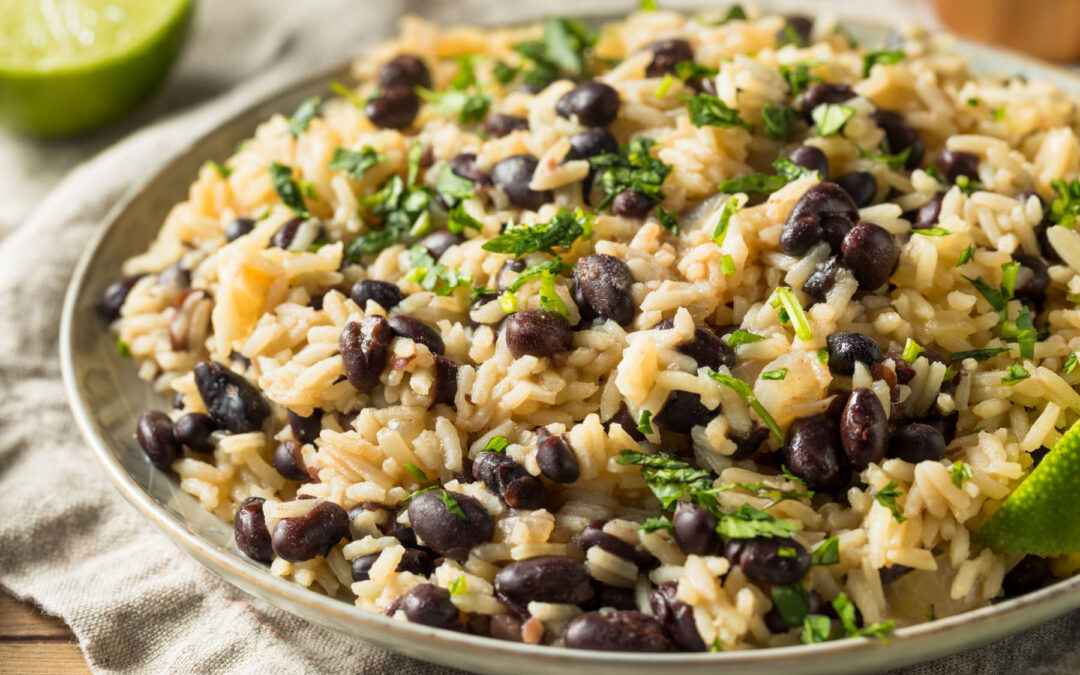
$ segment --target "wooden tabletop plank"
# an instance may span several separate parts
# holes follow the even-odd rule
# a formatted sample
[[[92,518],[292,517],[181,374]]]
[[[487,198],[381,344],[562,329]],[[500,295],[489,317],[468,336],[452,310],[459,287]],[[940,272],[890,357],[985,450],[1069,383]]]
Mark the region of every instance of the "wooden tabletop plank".
[[[0,641],[12,639],[74,640],[74,636],[61,619],[46,615],[30,604],[21,603],[6,593],[0,592]]]
[[[0,669],[4,672],[26,674],[63,673],[67,675],[81,675],[90,672],[83,655],[77,644],[70,642],[53,641],[49,642],[0,642]]]

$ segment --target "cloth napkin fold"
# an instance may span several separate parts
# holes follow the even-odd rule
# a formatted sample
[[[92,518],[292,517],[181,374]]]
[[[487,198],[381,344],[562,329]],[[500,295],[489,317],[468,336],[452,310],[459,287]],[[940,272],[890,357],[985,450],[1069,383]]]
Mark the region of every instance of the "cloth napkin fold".
[[[408,10],[447,20],[482,15],[491,21],[520,19],[521,7],[482,1],[378,3],[368,0],[236,0],[202,3],[193,40],[171,85],[130,124],[139,126],[169,110],[187,109],[132,135],[74,171],[25,218],[32,203],[68,163],[131,131],[130,125],[72,144],[38,144],[0,136],[0,235],[19,224],[0,244],[0,514],[0,586],[64,619],[73,629],[92,669],[100,673],[274,672],[386,672],[433,675],[456,672],[382,650],[355,639],[308,623],[234,589],[178,550],[120,497],[79,436],[68,408],[59,375],[57,333],[61,301],[76,259],[113,204],[174,151],[251,103],[303,74],[339,62],[371,41],[389,35],[399,14]],[[903,671],[907,673],[1063,673],[1080,671],[1080,612],[989,647]],[[602,0],[547,1],[546,11],[581,12],[605,6]]]

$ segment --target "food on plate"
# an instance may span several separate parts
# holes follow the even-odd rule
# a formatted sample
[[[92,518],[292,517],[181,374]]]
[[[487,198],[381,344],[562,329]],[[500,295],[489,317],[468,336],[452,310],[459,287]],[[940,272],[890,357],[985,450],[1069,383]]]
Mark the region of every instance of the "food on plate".
[[[866,636],[959,613],[1074,572],[1076,533],[1043,540],[1037,529],[1054,518],[1033,494],[1074,484],[1075,432],[1058,441],[1080,411],[1080,234],[1080,141],[1075,97],[1041,82],[973,75],[945,36],[893,33],[885,44],[859,45],[836,20],[757,15],[737,7],[689,17],[670,11],[640,11],[598,30],[562,17],[524,28],[442,27],[408,17],[399,38],[370,50],[353,68],[357,84],[268,120],[228,160],[207,163],[146,252],[128,260],[100,307],[140,374],[172,401],[172,409],[144,413],[136,431],[148,458],[215,514],[234,523],[238,550],[274,574],[396,619],[527,643],[628,651],[737,650]]]

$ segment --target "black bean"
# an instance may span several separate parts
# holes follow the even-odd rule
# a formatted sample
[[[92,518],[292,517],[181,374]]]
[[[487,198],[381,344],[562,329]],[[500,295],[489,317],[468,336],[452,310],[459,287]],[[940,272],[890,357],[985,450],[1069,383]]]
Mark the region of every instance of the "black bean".
[[[869,464],[879,462],[884,458],[888,442],[888,431],[886,413],[878,397],[871,389],[860,387],[853,390],[847,401],[840,424],[841,441],[850,465],[857,470],[865,469]]]
[[[557,483],[568,484],[577,481],[580,476],[580,465],[577,457],[565,436],[561,434],[550,436],[538,442],[536,458],[539,467],[543,475]]]
[[[583,606],[584,609],[597,610],[604,608],[619,610],[637,610],[636,598],[634,589],[630,588],[613,586],[601,583],[594,580],[593,585],[595,593],[593,600]]]
[[[388,311],[394,308],[404,299],[404,295],[397,285],[384,281],[369,279],[365,279],[356,282],[350,292],[350,297],[363,311],[368,300],[372,300]]]
[[[313,443],[318,436],[321,430],[321,421],[323,412],[321,409],[315,408],[311,415],[304,417],[296,413],[291,410],[287,410],[287,415],[294,438],[303,444]]]
[[[430,89],[432,85],[431,75],[425,63],[419,57],[408,54],[400,54],[382,65],[378,71],[379,84],[385,88],[398,86],[407,87],[421,87]]]
[[[859,215],[854,203],[845,191],[834,183],[823,182],[810,187],[796,203],[783,227],[780,242],[781,250],[790,255],[802,255],[821,240],[828,241],[834,252],[839,252],[844,237],[854,226]]]
[[[912,229],[928,229],[936,226],[939,218],[945,192],[939,192],[922,206],[918,210],[914,221],[912,224]]]
[[[535,309],[514,312],[507,320],[504,332],[507,346],[516,359],[528,355],[538,357],[546,357],[571,349],[573,341],[573,331],[567,319],[557,312]]]
[[[349,322],[342,331],[339,341],[339,345],[347,378],[354,388],[363,392],[370,392],[378,386],[380,375],[386,366],[390,342],[394,336],[394,332],[385,318],[378,316],[368,316],[360,322]]]
[[[454,406],[458,385],[457,380],[458,364],[451,359],[435,354],[434,359],[434,384],[433,403]]]
[[[196,385],[210,417],[216,424],[232,433],[243,433],[260,430],[264,421],[270,414],[270,407],[259,391],[242,376],[234,372],[217,362],[205,361],[195,365],[194,372]]]
[[[796,164],[812,171],[817,171],[822,181],[829,181],[829,167],[828,160],[823,151],[816,147],[808,145],[802,145],[797,147],[789,153],[789,159]]]
[[[295,238],[300,226],[305,222],[304,218],[297,217],[289,220],[280,227],[271,238],[271,245],[283,249],[288,249],[290,245]]]
[[[894,564],[879,569],[878,572],[880,581],[884,585],[894,582],[913,570],[913,568],[904,565]]]
[[[841,487],[848,477],[844,451],[841,444],[839,429],[834,421],[821,413],[811,417],[799,419],[792,423],[788,430],[785,445],[781,450],[784,462],[794,475],[804,480],[812,489],[828,491]]]
[[[396,516],[391,518],[385,529],[387,536],[395,537],[405,548],[417,548],[418,542],[415,533],[411,528],[397,521]]]
[[[624,405],[608,420],[604,424],[605,431],[609,431],[611,424],[619,424],[624,432],[625,432],[634,440],[638,442],[645,440],[645,436],[637,428],[637,423]]]
[[[578,605],[588,602],[594,594],[588,569],[579,561],[559,556],[547,555],[510,563],[495,575],[494,586],[497,596],[523,607],[530,602],[539,602]]]
[[[574,290],[583,298],[591,309],[601,316],[611,319],[621,325],[625,325],[633,319],[637,306],[630,292],[634,279],[626,263],[615,257],[603,254],[589,254],[578,260],[573,273]]]
[[[887,151],[894,154],[899,154],[911,147],[911,151],[905,164],[906,169],[911,170],[918,166],[925,151],[925,145],[918,132],[910,125],[902,114],[891,111],[878,109],[874,114],[874,119],[878,126],[885,132]]]
[[[643,551],[615,536],[603,531],[606,520],[597,520],[591,522],[584,528],[579,536],[579,545],[584,552],[594,546],[634,563],[640,569],[646,571],[656,568],[660,562],[650,553]]]
[[[494,531],[492,518],[480,502],[470,496],[438,488],[418,495],[409,500],[408,512],[412,528],[425,545],[444,557],[460,561],[465,560],[472,548],[490,540]],[[460,518],[451,511],[446,502],[455,503],[466,518]]]
[[[796,46],[806,46],[810,44],[810,36],[813,25],[813,20],[809,17],[798,15],[790,15],[786,17],[786,22],[784,28],[779,31],[776,36],[778,42],[783,43],[790,42],[793,34],[798,37],[799,41]]]
[[[102,298],[98,306],[99,312],[110,322],[120,317],[120,309],[133,286],[145,275],[137,274],[125,277],[109,285],[103,293]]]
[[[513,613],[494,614],[491,618],[489,628],[491,637],[502,640],[518,642],[523,642],[522,628],[523,620]]]
[[[733,433],[729,434],[729,439],[736,444],[736,450],[730,456],[731,459],[737,460],[749,458],[756,454],[763,442],[769,437],[770,433],[766,427],[757,424],[749,433],[743,435]]]
[[[706,367],[717,370],[722,366],[732,367],[735,363],[735,355],[733,349],[726,344],[713,328],[705,324],[697,324],[691,340],[678,346],[677,351],[694,359],[698,367]],[[667,330],[674,327],[673,319],[664,319],[653,328],[660,330]]]
[[[950,185],[955,184],[959,176],[965,176],[972,180],[978,179],[978,157],[970,152],[950,150],[946,149],[941,152],[938,161],[939,170],[946,183]]]
[[[282,519],[275,527],[272,536],[273,551],[280,557],[291,562],[300,562],[312,559],[319,555],[325,556],[338,541],[349,534],[349,518],[344,509],[333,502],[324,501],[318,504],[304,516]]]
[[[491,180],[489,175],[481,170],[477,165],[477,159],[475,153],[463,153],[457,155],[450,159],[448,163],[453,173],[458,176],[473,181],[480,187],[487,187],[491,185]]]
[[[591,127],[605,127],[616,118],[620,105],[619,91],[604,83],[596,81],[588,81],[579,84],[557,101],[555,108],[558,115],[568,119],[575,117],[582,126]]]
[[[698,652],[706,650],[706,646],[698,631],[693,614],[693,608],[677,598],[677,582],[665,582],[654,589],[650,595],[649,602],[655,618],[662,623],[677,646],[684,651]]]
[[[862,362],[868,367],[883,361],[884,357],[880,348],[871,336],[858,332],[835,332],[826,338],[827,347],[829,355],[829,370],[836,374],[847,375],[853,374],[856,362]]]
[[[137,421],[136,432],[136,437],[140,445],[153,465],[162,470],[168,470],[173,461],[179,458],[182,454],[182,448],[174,433],[172,420],[165,413],[158,411],[149,411],[142,414]]]
[[[218,427],[208,415],[203,413],[193,412],[184,415],[176,420],[173,432],[178,442],[194,452],[209,453],[213,452],[215,446],[211,439],[211,435]]]
[[[801,544],[791,538],[766,538],[761,537],[745,540],[732,540],[728,543],[726,555],[733,563],[737,563],[744,574],[752,580],[778,585],[788,585],[798,582],[810,568],[811,556]]]
[[[393,315],[388,321],[390,327],[396,336],[411,340],[418,344],[426,346],[432,353],[442,355],[446,349],[442,339],[436,330],[420,320],[408,315]]]
[[[380,553],[373,553],[357,557],[351,561],[351,577],[354,582],[367,581],[369,578],[370,569],[375,562],[379,557]]]
[[[1041,588],[1052,579],[1049,563],[1048,559],[1033,555],[1027,555],[1005,575],[1002,585],[1006,596],[1012,597],[1024,594]]]
[[[517,278],[518,274],[526,269],[527,265],[523,259],[507,259],[499,270],[496,275],[496,288],[500,293],[506,290],[513,281]]]
[[[183,402],[184,395],[182,392],[178,391],[174,393],[174,394],[171,400],[172,406],[174,409],[181,410],[184,408],[184,400]]]
[[[384,89],[382,95],[367,102],[365,106],[365,113],[371,122],[377,127],[401,130],[408,128],[412,123],[419,111],[420,101],[419,97],[411,87],[395,86]]]
[[[569,623],[564,634],[565,647],[576,649],[603,650],[626,652],[663,652],[668,650],[670,644],[659,621],[640,612],[623,610],[606,613],[591,613],[578,617]]]
[[[651,43],[645,47],[652,51],[654,56],[646,70],[646,77],[659,77],[669,73],[674,73],[675,66],[679,63],[685,61],[693,61],[694,55],[692,47],[685,39],[670,39]]]
[[[271,562],[273,558],[273,551],[271,541],[271,536],[266,525],[263,509],[264,499],[259,497],[249,497],[240,504],[234,518],[234,539],[238,549],[246,556],[257,561],[267,563]]]
[[[273,462],[274,466],[278,473],[288,479],[307,482],[310,478],[303,460],[301,449],[301,444],[293,440],[285,440],[278,444],[274,451]]]
[[[401,609],[410,622],[456,631],[463,630],[458,609],[452,603],[447,589],[431,584],[422,584],[412,588],[402,596]]]
[[[806,122],[812,121],[811,113],[817,106],[828,103],[836,104],[845,102],[856,95],[849,85],[840,83],[814,83],[802,94],[801,106]]]
[[[224,232],[227,242],[231,242],[251,232],[255,228],[256,220],[249,218],[237,218],[227,225]]]
[[[828,293],[834,285],[837,273],[846,267],[841,256],[835,254],[817,265],[814,272],[809,276],[802,287],[803,291],[819,302],[824,302]]]
[[[584,159],[604,154],[618,154],[619,146],[615,137],[608,130],[600,128],[592,128],[572,135],[569,139],[571,149],[566,156],[567,160]]]
[[[528,472],[523,465],[505,454],[483,450],[474,458],[472,470],[473,476],[480,481],[492,492],[500,496],[511,508],[543,509],[547,502],[547,490],[539,480]]]
[[[852,199],[858,208],[863,208],[872,204],[876,196],[878,187],[874,175],[865,171],[856,171],[843,174],[833,181],[842,188]]]
[[[662,428],[685,434],[689,434],[694,426],[704,426],[720,413],[720,408],[709,409],[702,404],[699,394],[678,390],[672,390],[661,408],[652,418],[652,422]]]
[[[898,458],[908,462],[917,463],[923,461],[939,461],[945,458],[946,445],[942,435],[938,430],[929,425],[921,423],[909,423],[900,428],[890,436],[887,454],[890,458]]]
[[[1048,218],[1048,212],[1046,203],[1034,190],[1026,190],[1017,195],[1017,199],[1023,204],[1025,208],[1029,200],[1034,197],[1038,200],[1042,210],[1043,216],[1041,222],[1035,228],[1035,232],[1041,255],[1051,264],[1058,264],[1062,262],[1060,257],[1047,239],[1047,231],[1053,224]]]
[[[158,278],[159,284],[181,290],[185,290],[190,287],[191,279],[191,275],[189,271],[185,269],[179,260],[167,267],[159,273]]]
[[[529,130],[529,124],[527,119],[511,115],[498,113],[493,113],[488,115],[483,124],[483,129],[489,138],[501,138],[506,136],[515,131],[525,131]]]
[[[674,512],[672,519],[674,526],[674,538],[681,551],[687,555],[717,555],[721,548],[721,541],[716,529],[718,521],[710,512],[703,508],[684,501],[679,501]]]
[[[1014,261],[1019,262],[1021,266],[1017,273],[1014,293],[1015,297],[1040,301],[1045,297],[1046,291],[1050,284],[1047,264],[1037,256],[1021,253],[1016,253],[1012,256]]]
[[[632,189],[627,189],[616,194],[610,205],[611,212],[614,216],[644,219],[657,203],[654,199],[642,193]]]
[[[464,242],[464,238],[460,235],[451,232],[447,229],[441,229],[427,235],[418,242],[419,245],[426,249],[433,259],[438,261],[444,253],[452,247],[460,244]]]
[[[497,163],[492,167],[491,176],[493,184],[503,189],[511,203],[520,208],[531,210],[536,210],[546,203],[552,201],[553,195],[550,190],[536,191],[528,188],[538,164],[537,159],[530,154],[519,154],[505,158]]]
[[[898,265],[900,249],[893,235],[883,228],[873,223],[861,222],[849,231],[844,238],[841,250],[845,262],[863,290],[872,291],[884,285]]]

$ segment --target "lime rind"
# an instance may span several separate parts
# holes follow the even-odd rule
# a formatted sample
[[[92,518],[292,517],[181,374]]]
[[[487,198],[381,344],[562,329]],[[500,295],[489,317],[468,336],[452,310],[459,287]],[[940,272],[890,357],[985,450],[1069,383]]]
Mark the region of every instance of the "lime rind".
[[[1080,553],[1080,507],[1075,500],[1080,494],[1080,421],[1073,424],[1041,462],[998,508],[976,535],[976,541],[1001,551],[1045,556]]]

